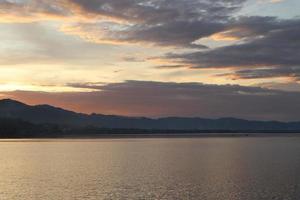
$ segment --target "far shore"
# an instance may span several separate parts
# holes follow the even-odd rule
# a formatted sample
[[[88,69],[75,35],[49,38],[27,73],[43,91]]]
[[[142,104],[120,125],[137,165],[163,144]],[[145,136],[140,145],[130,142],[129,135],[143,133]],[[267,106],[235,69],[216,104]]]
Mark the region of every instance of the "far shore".
[[[43,140],[60,139],[94,139],[123,139],[154,138],[222,138],[245,137],[300,137],[300,132],[298,133],[184,133],[172,134],[168,133],[164,134],[165,133],[157,134],[104,134],[80,136],[76,135],[72,135],[57,137],[18,137],[4,138],[0,138],[0,141],[12,140],[24,140],[39,139]]]

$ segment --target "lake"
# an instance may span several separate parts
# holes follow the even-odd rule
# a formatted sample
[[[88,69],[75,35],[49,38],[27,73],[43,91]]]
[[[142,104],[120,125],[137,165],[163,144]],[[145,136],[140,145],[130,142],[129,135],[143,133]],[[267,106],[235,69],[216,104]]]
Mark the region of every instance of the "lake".
[[[33,200],[37,199],[48,200],[77,200],[86,199],[90,200],[113,199],[175,199],[232,200],[269,200],[274,199],[283,200],[300,200],[300,137],[239,137],[231,138],[186,138],[132,139],[56,140],[0,140],[0,200]]]

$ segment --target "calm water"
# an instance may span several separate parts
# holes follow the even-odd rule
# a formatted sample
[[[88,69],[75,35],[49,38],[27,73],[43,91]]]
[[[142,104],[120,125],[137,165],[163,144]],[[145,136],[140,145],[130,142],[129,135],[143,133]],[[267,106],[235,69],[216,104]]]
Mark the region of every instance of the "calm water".
[[[59,140],[44,141],[38,140],[19,141],[15,140],[7,142],[0,140],[0,200],[31,200],[40,199],[44,200],[93,199],[168,199],[251,200],[276,199],[283,200],[300,200],[300,138],[286,137],[288,138],[204,138],[182,139],[121,139],[73,140],[69,141]]]

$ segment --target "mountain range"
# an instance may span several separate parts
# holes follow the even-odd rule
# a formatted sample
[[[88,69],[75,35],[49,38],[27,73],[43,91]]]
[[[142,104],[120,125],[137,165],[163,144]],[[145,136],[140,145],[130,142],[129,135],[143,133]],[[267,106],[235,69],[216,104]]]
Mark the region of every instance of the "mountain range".
[[[295,131],[300,130],[300,122],[289,122],[267,121],[254,121],[232,118],[209,119],[201,118],[172,117],[160,118],[156,119],[143,117],[130,117],[110,115],[94,114],[87,114],[79,113],[48,105],[37,105],[33,106],[25,104],[21,102],[10,99],[2,99],[0,102],[0,119],[9,119],[20,120],[38,125],[43,124],[51,124],[61,126],[76,128],[91,127],[113,129],[133,129],[156,130],[216,130],[239,131]]]

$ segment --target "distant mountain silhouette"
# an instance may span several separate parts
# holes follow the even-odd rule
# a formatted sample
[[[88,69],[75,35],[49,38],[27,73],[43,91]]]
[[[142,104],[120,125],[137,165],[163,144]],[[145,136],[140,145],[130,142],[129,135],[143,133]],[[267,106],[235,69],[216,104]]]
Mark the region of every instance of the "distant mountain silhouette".
[[[245,130],[249,131],[253,130],[268,131],[289,131],[300,130],[300,122],[288,122],[290,123],[271,121],[253,121],[231,118],[212,119],[196,118],[172,117],[154,119],[142,117],[130,117],[95,114],[88,115],[88,114],[77,113],[48,105],[40,105],[32,106],[10,99],[0,100],[0,118],[5,119],[16,119],[32,123],[33,124],[54,124],[62,126],[75,127],[80,128],[89,126],[99,128],[122,129],[139,129],[172,130],[219,130],[238,131]]]

